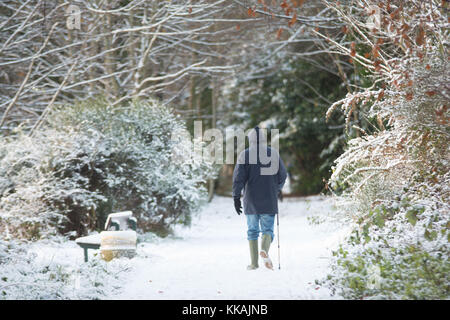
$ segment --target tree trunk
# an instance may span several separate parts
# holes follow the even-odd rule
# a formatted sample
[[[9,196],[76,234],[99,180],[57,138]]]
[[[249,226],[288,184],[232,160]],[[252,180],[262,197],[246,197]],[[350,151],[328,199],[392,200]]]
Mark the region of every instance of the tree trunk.
[[[217,87],[216,80],[214,77],[212,80],[212,86],[211,101],[212,111],[211,128],[216,128],[216,118],[217,98]],[[214,195],[215,183],[215,179],[209,179],[209,187],[208,198],[208,202],[211,202]],[[215,152],[217,151],[215,148]]]

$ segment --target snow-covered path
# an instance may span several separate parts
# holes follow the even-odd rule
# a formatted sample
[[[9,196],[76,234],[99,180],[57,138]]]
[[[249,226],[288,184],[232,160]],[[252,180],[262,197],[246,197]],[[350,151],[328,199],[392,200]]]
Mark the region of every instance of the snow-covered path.
[[[216,197],[194,220],[192,227],[176,229],[176,237],[150,242],[146,242],[138,244],[138,256],[133,259],[133,270],[126,275],[124,287],[118,295],[106,297],[110,299],[322,299],[331,298],[328,290],[314,284],[314,279],[321,279],[327,272],[328,258],[331,253],[330,249],[335,248],[346,232],[330,223],[310,224],[307,217],[315,216],[317,220],[334,211],[328,198],[314,197],[297,199],[289,198],[280,203],[280,214],[281,270],[267,270],[262,266],[256,271],[247,271],[246,267],[249,262],[249,251],[246,236],[246,223],[244,215],[238,216],[234,211],[231,198]],[[278,267],[277,240],[275,237],[270,253],[275,266]]]

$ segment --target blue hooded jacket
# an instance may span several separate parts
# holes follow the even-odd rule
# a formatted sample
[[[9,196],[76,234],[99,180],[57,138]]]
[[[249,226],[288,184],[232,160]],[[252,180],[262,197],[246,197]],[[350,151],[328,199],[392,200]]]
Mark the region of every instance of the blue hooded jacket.
[[[233,175],[233,198],[240,197],[243,189],[244,191],[244,197],[243,201],[245,214],[278,214],[278,194],[284,185],[286,178],[286,170],[283,162],[279,155],[278,151],[267,146],[262,132],[257,127],[248,134],[250,147],[240,153]]]

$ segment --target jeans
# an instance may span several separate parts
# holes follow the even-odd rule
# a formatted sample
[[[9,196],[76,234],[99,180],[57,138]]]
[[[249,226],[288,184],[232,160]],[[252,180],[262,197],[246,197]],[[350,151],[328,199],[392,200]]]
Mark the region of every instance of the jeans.
[[[274,236],[273,230],[274,228],[274,222],[275,214],[246,214],[247,224],[248,225],[247,238],[249,240],[257,240],[260,232],[263,234],[270,234],[273,242]]]

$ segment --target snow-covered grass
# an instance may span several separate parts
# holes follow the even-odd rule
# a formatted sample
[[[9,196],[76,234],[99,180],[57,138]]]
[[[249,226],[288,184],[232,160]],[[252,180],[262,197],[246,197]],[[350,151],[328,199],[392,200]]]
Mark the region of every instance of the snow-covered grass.
[[[89,250],[89,263],[84,263],[83,250],[73,242],[60,237],[21,245],[16,242],[0,242],[0,299],[324,299],[331,298],[329,290],[314,283],[327,275],[331,248],[335,249],[349,229],[330,222],[325,218],[334,212],[330,198],[315,196],[306,198],[287,198],[280,204],[281,270],[278,270],[277,237],[273,242],[270,253],[276,269],[271,271],[261,267],[253,272],[245,270],[249,260],[245,215],[238,216],[234,211],[231,198],[217,197],[194,217],[191,228],[180,226],[175,229],[174,235],[164,238],[160,238],[150,233],[140,235],[136,257],[132,259],[123,258],[113,260],[108,263],[101,260],[96,250]]]
[[[0,299],[28,299],[32,300],[45,299],[100,299],[121,287],[123,282],[123,275],[131,269],[132,261],[125,258],[113,260],[109,264],[92,254],[88,263],[84,263],[83,252],[81,248],[76,245],[74,241],[67,241],[66,238],[58,237],[47,240],[43,240],[32,243],[20,243],[16,241],[0,241]]]

